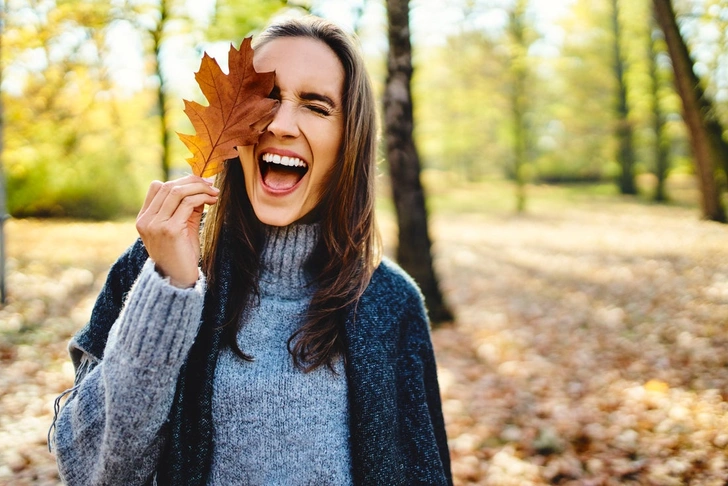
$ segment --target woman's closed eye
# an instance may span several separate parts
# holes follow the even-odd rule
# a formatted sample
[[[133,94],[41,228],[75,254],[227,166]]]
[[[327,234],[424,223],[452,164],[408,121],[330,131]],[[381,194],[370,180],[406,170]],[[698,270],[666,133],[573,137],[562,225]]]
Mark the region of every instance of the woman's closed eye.
[[[323,94],[314,92],[304,92],[299,95],[303,106],[307,109],[321,116],[328,116],[334,113],[337,109],[338,105],[332,98]]]
[[[319,115],[324,116],[329,116],[331,113],[331,109],[325,105],[307,104],[305,108]]]

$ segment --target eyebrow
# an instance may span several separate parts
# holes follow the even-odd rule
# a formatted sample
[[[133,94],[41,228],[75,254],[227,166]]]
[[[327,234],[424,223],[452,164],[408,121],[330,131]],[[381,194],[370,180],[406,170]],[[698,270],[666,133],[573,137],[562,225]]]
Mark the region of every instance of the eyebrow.
[[[313,92],[303,92],[299,95],[301,99],[311,101],[320,101],[329,104],[333,108],[338,108],[337,104],[334,100],[327,96],[319,93]]]

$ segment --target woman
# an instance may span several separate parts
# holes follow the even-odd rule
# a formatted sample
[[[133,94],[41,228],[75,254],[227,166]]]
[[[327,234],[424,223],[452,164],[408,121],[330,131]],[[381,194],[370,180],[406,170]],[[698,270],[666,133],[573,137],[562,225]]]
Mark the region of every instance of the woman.
[[[255,146],[238,147],[239,159],[228,160],[214,185],[193,175],[168,183],[153,182],[136,222],[141,239],[114,264],[87,326],[71,341],[70,352],[77,371],[76,385],[58,416],[54,440],[61,476],[69,484],[249,484],[322,485],[451,484],[449,459],[428,324],[420,293],[410,278],[391,262],[379,259],[379,243],[374,223],[375,133],[374,98],[361,58],[351,41],[339,28],[320,20],[306,18],[271,27],[256,40],[255,70],[276,72],[273,97],[281,101],[277,113]],[[200,252],[199,228],[204,205],[209,205]]]

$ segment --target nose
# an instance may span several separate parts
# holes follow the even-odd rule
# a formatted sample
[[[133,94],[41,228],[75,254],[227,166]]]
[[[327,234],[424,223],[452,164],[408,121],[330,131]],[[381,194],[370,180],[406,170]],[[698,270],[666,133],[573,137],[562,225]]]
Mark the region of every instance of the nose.
[[[298,126],[296,114],[296,109],[293,103],[288,101],[282,101],[273,119],[268,127],[268,131],[278,138],[294,138],[300,135],[300,131]]]

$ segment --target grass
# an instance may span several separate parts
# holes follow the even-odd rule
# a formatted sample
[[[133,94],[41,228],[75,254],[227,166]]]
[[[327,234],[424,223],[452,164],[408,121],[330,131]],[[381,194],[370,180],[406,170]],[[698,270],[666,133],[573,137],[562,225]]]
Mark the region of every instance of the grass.
[[[628,212],[648,208],[699,218],[698,194],[693,176],[679,174],[668,180],[667,189],[670,200],[663,203],[656,203],[651,198],[654,182],[648,177],[638,177],[639,194],[635,196],[626,196],[619,194],[616,184],[610,182],[557,184],[527,184],[526,189],[526,211],[520,217],[549,218],[574,209],[604,212]],[[451,173],[435,171],[425,171],[422,177],[428,213],[433,220],[455,216],[467,215],[497,217],[512,217],[517,215],[515,186],[512,182],[495,178],[474,182],[465,182]],[[388,220],[394,218],[394,209],[385,178],[377,203],[378,213],[388,229]],[[728,193],[725,202],[728,207]]]
[[[119,254],[135,240],[137,236],[133,221],[127,220],[116,222],[84,222],[69,220],[46,220],[30,219],[16,220],[10,219],[5,227],[5,235],[9,269],[25,269],[33,272],[44,270],[42,274],[71,266],[98,272],[109,266]]]

